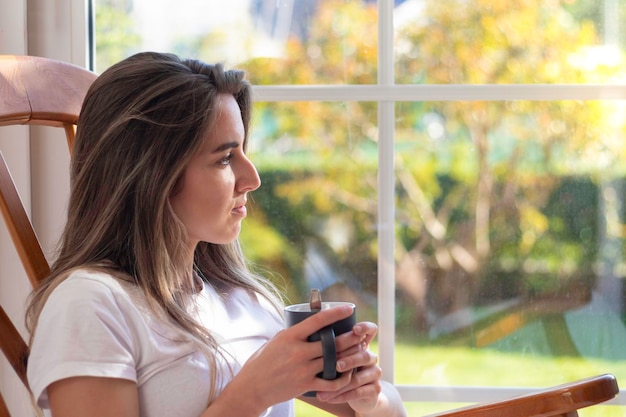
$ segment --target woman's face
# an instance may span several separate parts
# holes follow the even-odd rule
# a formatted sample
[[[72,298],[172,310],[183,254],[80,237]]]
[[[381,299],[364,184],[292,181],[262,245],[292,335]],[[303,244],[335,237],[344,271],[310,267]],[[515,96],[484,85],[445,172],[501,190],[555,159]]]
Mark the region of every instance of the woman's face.
[[[205,138],[204,142],[183,173],[182,186],[170,199],[174,211],[185,226],[188,234],[190,251],[193,251],[198,242],[202,241],[217,244],[230,243],[236,239],[240,231],[242,221],[246,216],[247,194],[260,186],[260,179],[255,167],[243,151],[244,129],[239,107],[234,97],[229,94],[219,94],[216,104],[217,116],[214,127]]]

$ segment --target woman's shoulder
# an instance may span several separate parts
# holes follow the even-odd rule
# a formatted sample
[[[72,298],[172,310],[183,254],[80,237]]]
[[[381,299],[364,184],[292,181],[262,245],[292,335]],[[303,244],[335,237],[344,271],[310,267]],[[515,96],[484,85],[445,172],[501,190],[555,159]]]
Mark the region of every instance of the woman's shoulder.
[[[42,320],[57,324],[63,322],[67,326],[80,328],[84,331],[90,331],[89,328],[103,325],[108,328],[115,328],[117,332],[137,331],[137,329],[143,329],[160,316],[151,311],[145,297],[139,288],[135,285],[107,272],[88,269],[77,269],[72,272],[52,290],[42,309],[37,327],[41,326]]]
[[[94,302],[98,303],[107,302],[112,302],[118,305],[129,304],[135,304],[143,298],[135,285],[125,280],[110,273],[103,271],[85,268],[81,268],[72,271],[52,292],[48,301],[61,300],[65,303],[72,301],[84,303],[87,302]]]
[[[95,291],[100,290],[107,290],[116,292],[124,290],[124,284],[122,280],[111,273],[94,269],[84,267],[75,269],[68,273],[66,277],[61,281],[57,288],[70,289],[90,289]]]

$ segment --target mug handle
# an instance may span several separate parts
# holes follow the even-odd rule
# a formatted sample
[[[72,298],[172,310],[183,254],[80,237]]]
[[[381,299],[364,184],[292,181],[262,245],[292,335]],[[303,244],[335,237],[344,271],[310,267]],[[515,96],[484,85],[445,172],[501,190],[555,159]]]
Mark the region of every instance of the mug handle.
[[[328,326],[321,329],[319,332],[322,344],[323,352],[323,363],[324,365],[322,374],[322,378],[326,380],[333,380],[337,378],[336,364],[337,362],[337,355],[335,341],[335,334],[332,326]]]

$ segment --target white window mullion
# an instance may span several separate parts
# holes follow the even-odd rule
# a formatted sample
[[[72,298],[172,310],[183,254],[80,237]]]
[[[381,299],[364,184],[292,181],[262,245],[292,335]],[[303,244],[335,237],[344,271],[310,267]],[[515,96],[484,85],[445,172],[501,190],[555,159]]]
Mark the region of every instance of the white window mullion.
[[[384,379],[393,382],[394,378],[395,317],[395,264],[394,260],[395,242],[395,203],[394,138],[394,102],[379,102],[378,111],[379,136],[378,145],[378,261],[378,319],[379,331],[378,335],[379,353],[379,362],[382,369]]]
[[[517,85],[503,84],[461,85],[329,85],[253,86],[255,100],[272,102],[285,101],[368,101],[389,102],[428,101],[432,102],[443,101],[498,101],[519,100],[542,101],[575,100],[626,100],[626,84],[605,85],[585,84],[574,85],[570,84],[521,84]]]
[[[395,127],[394,100],[387,99],[378,101],[378,217],[377,221],[378,249],[377,271],[378,303],[378,324],[379,362],[383,372],[383,379],[394,382],[395,311],[395,199],[394,141]],[[378,85],[384,88],[394,86],[394,71],[393,46],[394,42],[393,19],[393,13],[394,5],[392,0],[380,0],[378,6]]]

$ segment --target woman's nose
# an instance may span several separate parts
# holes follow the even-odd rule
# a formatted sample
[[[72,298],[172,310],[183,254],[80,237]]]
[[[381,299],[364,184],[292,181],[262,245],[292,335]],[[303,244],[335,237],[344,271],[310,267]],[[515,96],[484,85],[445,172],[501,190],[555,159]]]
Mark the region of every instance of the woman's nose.
[[[261,181],[257,170],[255,166],[250,159],[246,157],[241,168],[241,172],[238,181],[238,187],[239,191],[244,192],[248,192],[253,191],[259,188],[261,184]]]

